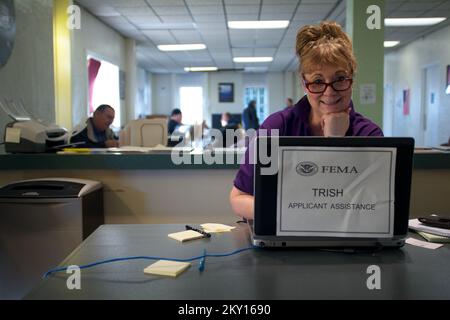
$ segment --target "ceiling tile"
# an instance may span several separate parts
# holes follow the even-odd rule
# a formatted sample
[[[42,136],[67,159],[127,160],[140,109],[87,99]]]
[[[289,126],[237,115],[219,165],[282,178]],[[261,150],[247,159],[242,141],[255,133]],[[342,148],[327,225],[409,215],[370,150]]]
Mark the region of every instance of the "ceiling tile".
[[[193,17],[198,26],[200,22],[201,23],[221,23],[223,28],[226,26],[224,22],[225,22],[225,17],[224,15],[220,15],[213,14],[209,15],[194,15]]]
[[[256,13],[252,14],[227,14],[227,21],[242,21],[253,20],[257,20],[258,18],[258,14]]]
[[[184,6],[184,4],[183,0],[145,0],[152,6]]]
[[[195,17],[195,15],[214,14],[219,14],[223,15],[224,13],[223,7],[215,5],[216,6],[193,6],[189,8],[191,12]]]
[[[296,71],[297,65],[295,53],[296,32],[304,25],[317,23],[326,17],[331,20],[335,19],[341,23],[345,23],[346,7],[346,0],[127,0],[77,0],[79,4],[124,36],[138,40],[138,63],[155,72],[182,72],[182,67],[186,64],[197,66],[204,64],[216,65],[223,68],[242,68],[244,64],[233,64],[232,56],[274,56],[274,62],[255,65],[268,66],[270,71],[278,72],[286,70]],[[441,16],[450,17],[450,1],[438,0],[385,0],[386,15],[390,17]],[[291,20],[288,29],[270,30],[245,30],[227,29],[226,22],[232,20],[257,20]],[[407,28],[394,28],[388,27],[385,31],[385,39],[405,41],[412,39],[434,28],[427,27]],[[165,53],[158,50],[155,45],[162,44],[193,43],[202,42],[208,46],[207,50],[176,53]],[[252,67],[256,64],[246,64]]]
[[[262,21],[263,20],[290,20],[292,17],[293,13],[280,13],[266,12],[262,12],[260,17]]]
[[[280,39],[274,38],[259,38],[261,39],[256,39],[255,45],[257,46],[264,47],[275,47],[279,45],[280,41]]]
[[[171,32],[172,34],[179,43],[202,43],[202,40],[200,35],[197,31],[185,30],[172,30]]]
[[[107,2],[108,4],[117,8],[132,7],[141,7],[146,6],[146,2],[143,0],[129,0],[125,1],[121,0],[109,0],[105,1],[100,1],[102,2]],[[89,2],[93,4],[96,3],[100,2],[98,0],[93,1],[91,0],[90,0]]]
[[[110,6],[87,6],[86,9],[94,15],[99,16],[119,16],[120,14],[116,9]]]
[[[187,16],[183,15],[166,15],[162,16],[159,16],[161,20],[165,23],[193,23],[193,22],[192,18],[188,15]]]
[[[302,0],[301,3],[304,4],[322,4],[326,3],[331,4],[336,4],[338,0]],[[406,1],[404,0],[397,0],[400,1]],[[273,0],[271,1],[275,1],[277,0]]]
[[[302,12],[298,11],[294,17],[293,20],[307,20],[317,22],[319,22],[323,20],[325,16],[325,14],[321,13],[312,13]]]
[[[190,6],[208,5],[217,5],[217,0],[186,0],[186,3]]]
[[[273,57],[276,51],[276,50],[275,46],[274,48],[255,48],[254,51],[254,55],[257,56],[266,56]]]
[[[232,53],[233,57],[249,57],[253,56],[253,49],[251,48],[232,48]]]
[[[163,44],[177,44],[176,40],[169,31],[165,30],[143,30],[142,32],[153,41],[156,45]]]
[[[227,5],[225,8],[228,15],[235,14],[241,14],[258,15],[259,11],[259,6],[249,5]]]
[[[279,4],[273,5],[265,4],[265,1],[264,3],[261,10],[261,14],[280,13],[286,13],[291,15],[291,16],[295,13],[296,4]]]
[[[156,13],[157,14],[162,16],[167,15],[189,15],[189,13],[186,8],[185,6],[152,6],[153,9]]]
[[[259,4],[261,0],[224,0],[225,4],[228,5],[243,5],[241,4],[256,6],[254,5],[259,5]]]
[[[332,8],[333,8],[334,4],[328,4],[324,3],[326,4],[316,4],[300,5],[297,11],[297,13],[311,13],[320,14],[324,17],[329,13]]]
[[[264,0],[264,4],[275,5],[280,4],[290,4],[295,5],[300,1],[296,0]],[[304,2],[304,0],[301,1]]]
[[[117,7],[115,10],[120,13],[120,14],[129,16],[138,15],[150,15],[155,16],[154,12],[147,6],[143,6],[145,7]]]
[[[101,20],[109,24],[127,24],[128,22],[124,17],[120,16],[117,16],[113,17],[101,17]]]

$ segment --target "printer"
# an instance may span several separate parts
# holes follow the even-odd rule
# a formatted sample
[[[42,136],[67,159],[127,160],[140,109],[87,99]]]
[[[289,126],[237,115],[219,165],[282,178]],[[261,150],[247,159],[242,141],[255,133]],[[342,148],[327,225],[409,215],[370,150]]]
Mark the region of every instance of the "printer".
[[[47,125],[36,120],[30,119],[25,120],[21,118],[21,120],[10,123],[6,125],[4,141],[5,141],[5,151],[9,153],[39,153],[56,151],[58,146],[66,145],[68,141],[68,133],[66,129],[55,125]]]
[[[41,120],[35,119],[29,115],[23,116],[17,116],[19,108],[15,104],[3,103],[0,99],[0,107],[14,120],[7,124],[5,129],[4,138],[5,151],[8,153],[32,153],[55,152],[61,147],[67,144],[69,135],[66,129],[53,124],[48,124]],[[11,110],[12,104],[15,108],[16,112],[12,112]],[[22,113],[27,114],[22,105]]]

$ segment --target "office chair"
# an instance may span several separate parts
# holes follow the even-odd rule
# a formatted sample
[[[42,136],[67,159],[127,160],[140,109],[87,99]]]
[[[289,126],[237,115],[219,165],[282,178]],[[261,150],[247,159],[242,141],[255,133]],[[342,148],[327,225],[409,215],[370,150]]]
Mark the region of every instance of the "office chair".
[[[153,119],[144,119],[134,120],[130,121],[120,133],[120,145],[125,146],[129,145],[131,146],[150,147],[154,147],[159,144],[165,146],[167,143],[167,120],[163,118],[157,118]]]

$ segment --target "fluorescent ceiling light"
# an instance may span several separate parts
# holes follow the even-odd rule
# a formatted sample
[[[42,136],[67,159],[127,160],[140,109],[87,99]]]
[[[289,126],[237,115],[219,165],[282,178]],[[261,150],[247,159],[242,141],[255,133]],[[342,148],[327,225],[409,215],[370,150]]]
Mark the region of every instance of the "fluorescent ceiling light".
[[[274,59],[271,57],[236,57],[232,59],[234,60],[233,61],[237,63],[244,63],[261,62],[270,62]]]
[[[447,19],[444,17],[434,17],[432,18],[386,18],[385,21],[385,26],[390,26],[388,27],[396,26],[394,27],[401,26],[428,26],[437,24]]]
[[[289,20],[268,20],[264,21],[228,21],[228,27],[232,29],[276,29],[287,28],[289,24]]]
[[[216,71],[219,69],[216,67],[186,67],[183,69],[187,72],[193,72],[212,71]]]
[[[384,47],[393,47],[400,43],[400,41],[384,41]]]
[[[202,44],[178,44],[176,45],[159,45],[157,46],[159,50],[164,51],[182,51],[195,50],[199,50],[206,49],[206,45]]]

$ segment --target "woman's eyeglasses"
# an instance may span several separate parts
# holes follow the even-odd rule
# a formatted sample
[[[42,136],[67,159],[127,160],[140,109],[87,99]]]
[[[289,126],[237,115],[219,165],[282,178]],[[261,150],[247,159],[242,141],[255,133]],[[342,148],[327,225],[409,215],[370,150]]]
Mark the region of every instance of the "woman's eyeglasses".
[[[303,78],[306,88],[312,93],[321,93],[325,92],[328,86],[330,86],[336,91],[344,91],[350,88],[353,82],[353,78],[341,78],[332,82],[328,83],[322,82],[307,82],[305,78]]]

